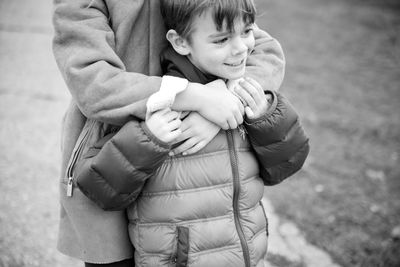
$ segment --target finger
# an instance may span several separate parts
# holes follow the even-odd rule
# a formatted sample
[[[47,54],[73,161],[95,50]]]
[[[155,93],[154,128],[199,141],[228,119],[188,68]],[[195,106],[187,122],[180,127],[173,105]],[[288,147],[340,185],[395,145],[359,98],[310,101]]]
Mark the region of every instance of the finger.
[[[207,143],[208,142],[201,141],[200,142],[196,144],[192,147],[188,149],[181,154],[186,155],[190,155],[195,153],[199,151],[204,148]]]
[[[240,82],[240,86],[249,94],[250,94],[255,103],[258,104],[262,101],[263,96],[264,98],[264,93],[261,91],[260,91],[249,82],[246,80],[244,80]]]
[[[181,120],[180,119],[176,119],[171,121],[168,123],[168,130],[171,131],[175,130],[179,128],[180,128],[181,122]],[[182,132],[182,129],[179,130]]]
[[[252,96],[250,96],[251,100],[248,101],[249,104],[248,105],[245,109],[246,115],[251,118],[252,118],[253,115],[254,117],[254,112],[252,112],[258,110],[260,103],[258,103],[254,100]]]
[[[196,140],[193,138],[189,138],[183,143],[174,149],[173,150],[172,152],[176,155],[177,154],[184,153],[182,152],[186,151],[192,147],[196,144]]]
[[[148,121],[152,113],[147,109],[146,111],[145,120]]]
[[[240,111],[242,117],[244,114],[244,105],[238,98],[238,102],[237,103],[239,107],[239,111]]]
[[[251,84],[258,92],[264,94],[264,91],[262,87],[257,81],[250,77],[245,77],[245,80]]]
[[[252,95],[241,85],[240,85],[235,88],[235,92],[243,98],[246,102],[248,106],[250,106],[254,107],[256,104],[254,99]]]
[[[187,116],[189,117],[185,117],[182,121],[180,128],[181,129],[183,133],[189,129],[190,129],[191,123],[191,117]]]
[[[179,112],[169,110],[169,112],[168,112],[164,114],[163,114],[168,122],[172,121],[178,118],[179,118],[180,114]]]
[[[190,130],[183,131],[182,128],[180,128],[182,133],[176,140],[177,144],[179,142],[181,142],[190,138],[193,136]]]
[[[173,141],[181,134],[181,130],[179,128],[167,134],[165,138],[165,142],[169,143]]]
[[[254,113],[250,107],[246,107],[245,110],[246,116],[249,118],[253,118],[254,117]]]
[[[225,122],[222,122],[218,124],[221,128],[221,129],[226,130],[227,130],[229,129],[229,125],[228,121],[223,121]]]
[[[245,112],[245,108],[243,106],[243,112],[244,113],[240,112],[235,113],[236,127],[241,124],[243,123],[243,117]]]
[[[234,117],[229,118],[227,122],[228,124],[228,128],[231,129],[236,129],[238,125],[237,121],[238,119],[237,117],[239,116],[235,115]]]
[[[162,117],[167,116],[168,113],[172,111],[171,110],[170,108],[166,108],[158,110],[157,110],[153,112],[149,112],[145,115],[149,114],[147,115],[151,116],[157,116]]]

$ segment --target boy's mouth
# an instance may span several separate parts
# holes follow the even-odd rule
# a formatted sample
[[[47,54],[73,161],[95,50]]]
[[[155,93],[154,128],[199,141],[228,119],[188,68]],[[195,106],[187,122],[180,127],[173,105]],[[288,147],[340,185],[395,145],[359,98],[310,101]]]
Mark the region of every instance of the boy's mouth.
[[[241,60],[236,62],[230,63],[225,63],[225,65],[233,67],[241,66],[244,62],[245,59],[243,59]]]

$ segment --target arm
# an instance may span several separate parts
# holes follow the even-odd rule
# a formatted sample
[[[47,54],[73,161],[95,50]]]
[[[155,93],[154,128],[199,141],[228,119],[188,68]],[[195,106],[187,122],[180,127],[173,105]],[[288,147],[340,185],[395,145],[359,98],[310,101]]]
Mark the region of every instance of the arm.
[[[161,78],[127,71],[124,63],[116,51],[121,49],[116,42],[118,39],[109,23],[110,14],[104,1],[80,0],[54,0],[54,12],[53,21],[55,32],[53,43],[53,50],[57,64],[70,91],[79,108],[86,117],[116,125],[123,125],[133,116],[144,120],[146,112],[145,104],[149,96],[159,90],[161,83]],[[214,96],[218,97],[223,94],[222,90],[215,92],[210,89],[211,95],[205,93],[206,86],[196,83],[189,83],[188,88],[177,97],[174,109],[179,110],[197,111],[207,118],[223,127],[227,127],[228,122],[237,122],[241,118],[240,107],[231,99],[224,100],[224,104],[214,108],[219,103]],[[138,47],[138,55],[142,52]]]
[[[280,94],[271,91],[268,93],[272,95],[272,102],[266,113],[259,118],[252,120],[246,119],[245,125],[250,141],[255,152],[260,165],[260,174],[266,185],[273,185],[279,183],[296,172],[301,169],[309,152],[309,141],[301,125],[297,114],[287,99]]]
[[[266,96],[261,85],[251,78],[247,77],[235,87],[234,91],[241,99],[247,103],[245,126],[251,143],[260,164],[260,175],[263,179],[266,185],[272,185],[278,183],[293,174],[301,168],[308,154],[309,150],[308,139],[299,121],[298,115],[290,104],[288,100],[278,93],[272,91],[268,91]]]
[[[55,0],[53,21],[55,30],[53,49],[56,61],[69,89],[79,108],[87,117],[117,125],[121,125],[127,121],[131,115],[144,119],[145,115],[145,102],[147,97],[159,89],[161,81],[161,77],[152,77],[137,73],[127,72],[124,64],[116,52],[116,37],[109,24],[108,17],[110,16],[104,1],[78,0],[71,1],[67,0]]]
[[[106,210],[118,210],[123,209],[134,201],[141,191],[145,183],[162,164],[166,159],[174,141],[181,133],[179,127],[181,122],[178,113],[167,109],[163,109],[147,115],[145,123],[132,120],[127,123],[116,133],[109,134],[100,140],[89,150],[79,163],[76,169],[76,178],[78,186],[84,194],[95,202],[102,208]]]

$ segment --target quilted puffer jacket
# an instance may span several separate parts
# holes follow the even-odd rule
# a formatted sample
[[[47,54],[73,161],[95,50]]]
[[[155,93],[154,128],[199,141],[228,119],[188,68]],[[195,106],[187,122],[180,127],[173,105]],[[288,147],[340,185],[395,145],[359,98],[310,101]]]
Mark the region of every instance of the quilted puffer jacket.
[[[143,122],[133,120],[124,125],[118,132],[107,136],[85,156],[83,161],[77,166],[77,184],[87,196],[106,209],[122,209],[128,204],[129,234],[135,249],[135,261],[137,266],[263,266],[263,259],[267,250],[268,223],[261,202],[265,185],[272,185],[280,182],[300,169],[308,154],[309,149],[308,140],[299,122],[298,116],[290,104],[281,94],[269,92],[274,97],[267,114],[254,121],[246,121],[245,126],[248,135],[244,139],[238,130],[220,131],[217,135],[205,148],[193,155],[168,157],[171,145],[162,142],[152,135]],[[205,83],[216,77],[206,77],[187,60],[169,50],[164,54],[163,65],[166,73],[189,78],[191,81]]]

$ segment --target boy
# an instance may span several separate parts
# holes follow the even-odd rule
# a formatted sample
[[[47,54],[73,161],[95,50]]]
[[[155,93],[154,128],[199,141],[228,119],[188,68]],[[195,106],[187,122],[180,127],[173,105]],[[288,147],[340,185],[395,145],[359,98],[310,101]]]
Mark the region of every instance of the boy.
[[[129,234],[135,249],[135,262],[137,266],[248,266],[262,266],[267,247],[267,221],[261,202],[264,186],[278,183],[300,169],[308,153],[308,141],[299,123],[297,115],[285,98],[278,94],[267,91],[272,101],[268,102],[260,85],[248,76],[231,89],[246,107],[245,128],[248,134],[244,139],[238,130],[219,131],[209,144],[196,154],[169,156],[172,146],[181,140],[184,133],[178,112],[169,110],[174,97],[166,87],[149,99],[146,122],[131,121],[124,125],[115,135],[107,137],[99,153],[88,157],[77,169],[78,184],[82,191],[104,208],[111,209],[124,208],[128,203]],[[252,52],[254,41],[252,30],[254,26],[255,8],[251,0],[185,1],[161,0],[162,11],[168,29],[167,38],[172,46],[163,53],[162,64],[166,74],[179,77],[175,79],[178,90],[184,90],[187,80],[204,84],[213,81],[217,82],[240,79],[244,76],[247,57]]]

